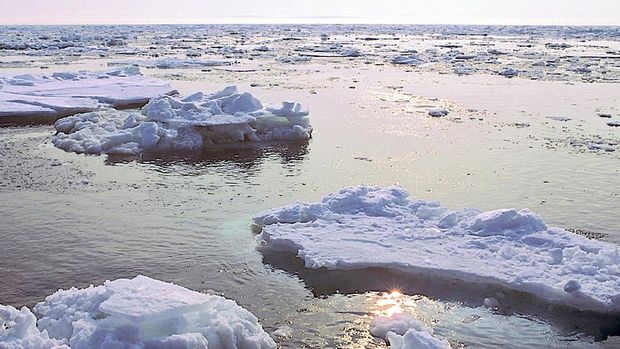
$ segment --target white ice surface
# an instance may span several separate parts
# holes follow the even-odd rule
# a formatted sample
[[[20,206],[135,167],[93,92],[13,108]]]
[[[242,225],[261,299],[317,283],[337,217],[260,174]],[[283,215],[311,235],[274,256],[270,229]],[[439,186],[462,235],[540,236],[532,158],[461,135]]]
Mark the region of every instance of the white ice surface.
[[[433,336],[433,330],[427,327],[410,315],[406,313],[397,312],[388,316],[380,316],[373,319],[370,330],[372,335],[384,339],[390,343],[390,348],[411,349],[422,349],[447,348],[451,347],[448,341],[438,339]]]
[[[11,325],[8,330],[0,326],[0,348],[5,349],[21,348],[40,349],[64,345],[74,349],[135,348],[255,349],[276,348],[275,343],[262,328],[256,317],[233,301],[217,296],[204,294],[143,276],[138,276],[133,279],[120,279],[107,282],[101,286],[79,289],[59,290],[34,307],[34,312],[38,318],[38,326],[35,317],[26,307],[19,311],[11,307],[0,306],[0,322]]]
[[[168,83],[162,80],[143,76],[137,67],[125,67],[101,72],[55,73],[51,75],[34,75],[28,74],[5,76],[0,76],[0,117],[45,117],[54,118],[96,110],[106,107],[120,107],[145,103],[151,98],[174,91]]]
[[[62,340],[51,339],[46,331],[39,331],[36,326],[37,319],[34,315],[28,308],[24,307],[19,311],[13,307],[0,305],[0,349],[18,349],[29,348],[33,349],[54,348],[68,348],[62,344]]]
[[[387,336],[388,341],[390,344],[390,349],[447,349],[451,348],[449,342],[435,338],[429,332],[421,331],[414,329],[410,329],[403,335],[399,335],[393,332],[389,332]]]
[[[470,282],[500,285],[507,288],[534,294],[548,301],[582,309],[604,312],[620,312],[620,259],[617,245],[588,239],[559,228],[547,227],[541,217],[528,210],[505,209],[483,212],[473,207],[452,211],[435,201],[411,200],[405,190],[397,187],[379,188],[360,186],[346,188],[326,196],[319,203],[299,203],[263,212],[254,217],[254,223],[263,227],[259,237],[274,249],[297,253],[308,268],[353,269],[380,267],[411,273],[427,274]]]
[[[106,111],[81,114],[61,119],[54,124],[59,133],[53,140],[54,146],[71,152],[96,154],[107,153],[138,154],[147,151],[174,151],[198,149],[206,145],[226,143],[292,140],[305,140],[310,138],[312,130],[307,112],[302,111],[300,103],[284,102],[278,107],[263,107],[261,102],[248,93],[238,93],[235,86],[231,86],[209,95],[199,92],[183,98],[179,97],[163,96],[152,99],[139,113],[130,113],[119,111]]]

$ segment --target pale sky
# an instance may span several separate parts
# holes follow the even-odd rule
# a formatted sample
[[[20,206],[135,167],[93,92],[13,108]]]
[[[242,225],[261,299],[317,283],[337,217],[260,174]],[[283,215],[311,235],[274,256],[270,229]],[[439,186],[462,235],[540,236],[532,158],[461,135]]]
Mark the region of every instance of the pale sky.
[[[141,24],[164,23],[185,24],[202,23],[354,23],[419,24],[525,24],[620,25],[620,0],[176,0],[0,0],[0,24]]]

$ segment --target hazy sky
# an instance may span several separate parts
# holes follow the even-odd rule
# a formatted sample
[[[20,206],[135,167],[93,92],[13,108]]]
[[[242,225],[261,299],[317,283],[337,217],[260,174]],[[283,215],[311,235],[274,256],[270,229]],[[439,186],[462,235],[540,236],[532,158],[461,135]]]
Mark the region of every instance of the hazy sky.
[[[620,0],[175,0],[0,0],[0,24],[83,24],[122,23],[347,23],[476,24],[585,24],[620,25]]]

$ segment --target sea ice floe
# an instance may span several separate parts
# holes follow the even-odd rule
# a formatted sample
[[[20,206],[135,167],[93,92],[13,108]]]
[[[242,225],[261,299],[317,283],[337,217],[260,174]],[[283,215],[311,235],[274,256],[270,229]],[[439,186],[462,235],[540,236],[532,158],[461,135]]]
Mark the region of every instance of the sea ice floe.
[[[150,68],[170,69],[193,68],[204,68],[220,66],[226,66],[234,64],[236,62],[229,60],[204,60],[190,59],[168,58],[163,59],[149,60],[122,61],[109,63],[109,65],[135,65]]]
[[[170,93],[174,91],[168,82],[161,80],[141,75],[138,67],[124,67],[101,72],[77,72],[55,73],[51,75],[38,75],[26,74],[7,76],[0,76],[0,122],[30,122],[34,119],[52,122],[61,117],[100,109],[106,107],[119,108],[123,107],[145,105],[151,98],[161,95]]]
[[[258,237],[273,249],[296,253],[304,261],[307,268],[348,269],[362,269],[372,267],[386,268],[406,273],[458,280],[465,282],[486,283],[533,294],[549,302],[586,310],[615,313],[620,311],[620,260],[618,246],[584,237],[559,228],[548,227],[540,216],[528,210],[505,209],[483,212],[473,207],[452,211],[435,201],[411,200],[404,189],[396,187],[379,188],[361,186],[346,188],[326,196],[318,203],[299,203],[258,213],[252,221],[263,229]]]
[[[545,118],[552,120],[563,122],[566,122],[571,120],[572,119],[567,117],[561,116],[548,116]]]
[[[449,112],[447,109],[441,108],[435,108],[429,110],[428,114],[433,117],[441,117],[445,116],[449,114]]]
[[[254,142],[265,141],[306,140],[310,138],[312,130],[309,121],[308,112],[302,111],[299,103],[283,102],[281,106],[264,106],[261,102],[249,93],[238,93],[236,86],[229,86],[223,90],[210,94],[199,92],[186,97],[161,96],[153,99],[139,112],[125,112],[112,110],[74,115],[56,121],[55,126],[58,133],[53,140],[54,146],[70,152],[97,154],[105,153],[138,154],[147,151],[173,151],[198,149],[208,145],[249,141]]]
[[[263,329],[255,316],[231,300],[218,296],[205,294],[143,276],[138,276],[132,279],[120,279],[106,282],[101,286],[57,291],[35,306],[32,312],[25,307],[18,311],[14,307],[0,306],[0,349],[24,348],[37,349],[60,348],[86,349],[121,348],[148,348],[257,349],[276,348],[275,343]]]
[[[405,65],[419,65],[424,63],[424,60],[419,57],[419,56],[415,54],[410,54],[412,55],[400,55],[393,58],[392,58],[391,62],[394,64]]]

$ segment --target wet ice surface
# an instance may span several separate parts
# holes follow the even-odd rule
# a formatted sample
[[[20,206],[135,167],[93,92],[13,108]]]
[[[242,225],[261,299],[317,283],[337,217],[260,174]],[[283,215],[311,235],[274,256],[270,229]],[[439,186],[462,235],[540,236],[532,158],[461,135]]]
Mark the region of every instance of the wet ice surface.
[[[384,291],[399,287],[404,294],[397,298],[403,310],[433,329],[436,337],[449,340],[453,346],[486,347],[582,347],[617,331],[618,320],[557,309],[537,311],[537,307],[484,307],[484,298],[498,298],[496,289],[484,293],[444,294],[447,285],[395,277],[380,279],[377,272],[347,275],[304,272],[293,256],[261,255],[248,226],[252,213],[298,201],[316,201],[326,193],[351,185],[402,185],[418,198],[438,200],[451,209],[472,206],[487,210],[505,207],[527,207],[544,216],[548,225],[579,229],[581,233],[614,243],[619,243],[618,150],[591,149],[589,143],[617,147],[619,129],[605,124],[620,117],[617,84],[581,84],[588,73],[547,74],[544,79],[561,81],[532,81],[522,74],[510,79],[490,72],[458,76],[447,63],[415,66],[389,64],[396,52],[382,43],[401,45],[389,35],[361,32],[342,45],[360,49],[361,57],[339,57],[345,49],[310,50],[306,48],[339,39],[326,28],[299,31],[284,27],[274,34],[255,28],[211,28],[207,31],[160,28],[145,30],[136,27],[110,30],[118,35],[128,35],[125,46],[31,50],[1,50],[3,71],[10,74],[44,72],[108,69],[108,63],[173,58],[204,61],[229,60],[234,64],[208,67],[140,68],[147,75],[168,80],[185,96],[197,91],[215,91],[233,84],[264,101],[296,100],[312,112],[313,139],[309,143],[267,144],[258,147],[228,148],[184,154],[148,154],[138,157],[72,155],[50,146],[55,131],[49,126],[0,128],[0,201],[2,245],[11,246],[0,254],[0,304],[33,305],[59,288],[82,287],[112,279],[143,274],[191,288],[223,294],[258,316],[267,333],[286,327],[275,338],[282,347],[385,347],[383,341],[370,335],[371,320],[386,313]],[[533,37],[538,51],[547,43],[589,39],[565,49],[546,48],[550,54],[589,48],[584,45],[614,46],[608,30],[577,34]],[[433,109],[446,109],[449,115],[434,118],[428,114]],[[500,46],[519,39],[485,38]],[[374,44],[386,53],[369,56]],[[599,60],[612,71],[614,59]],[[462,37],[440,38],[439,46]],[[297,63],[278,63],[282,57],[290,57]],[[547,116],[571,118],[560,122]],[[441,53],[451,48],[436,47]]]

